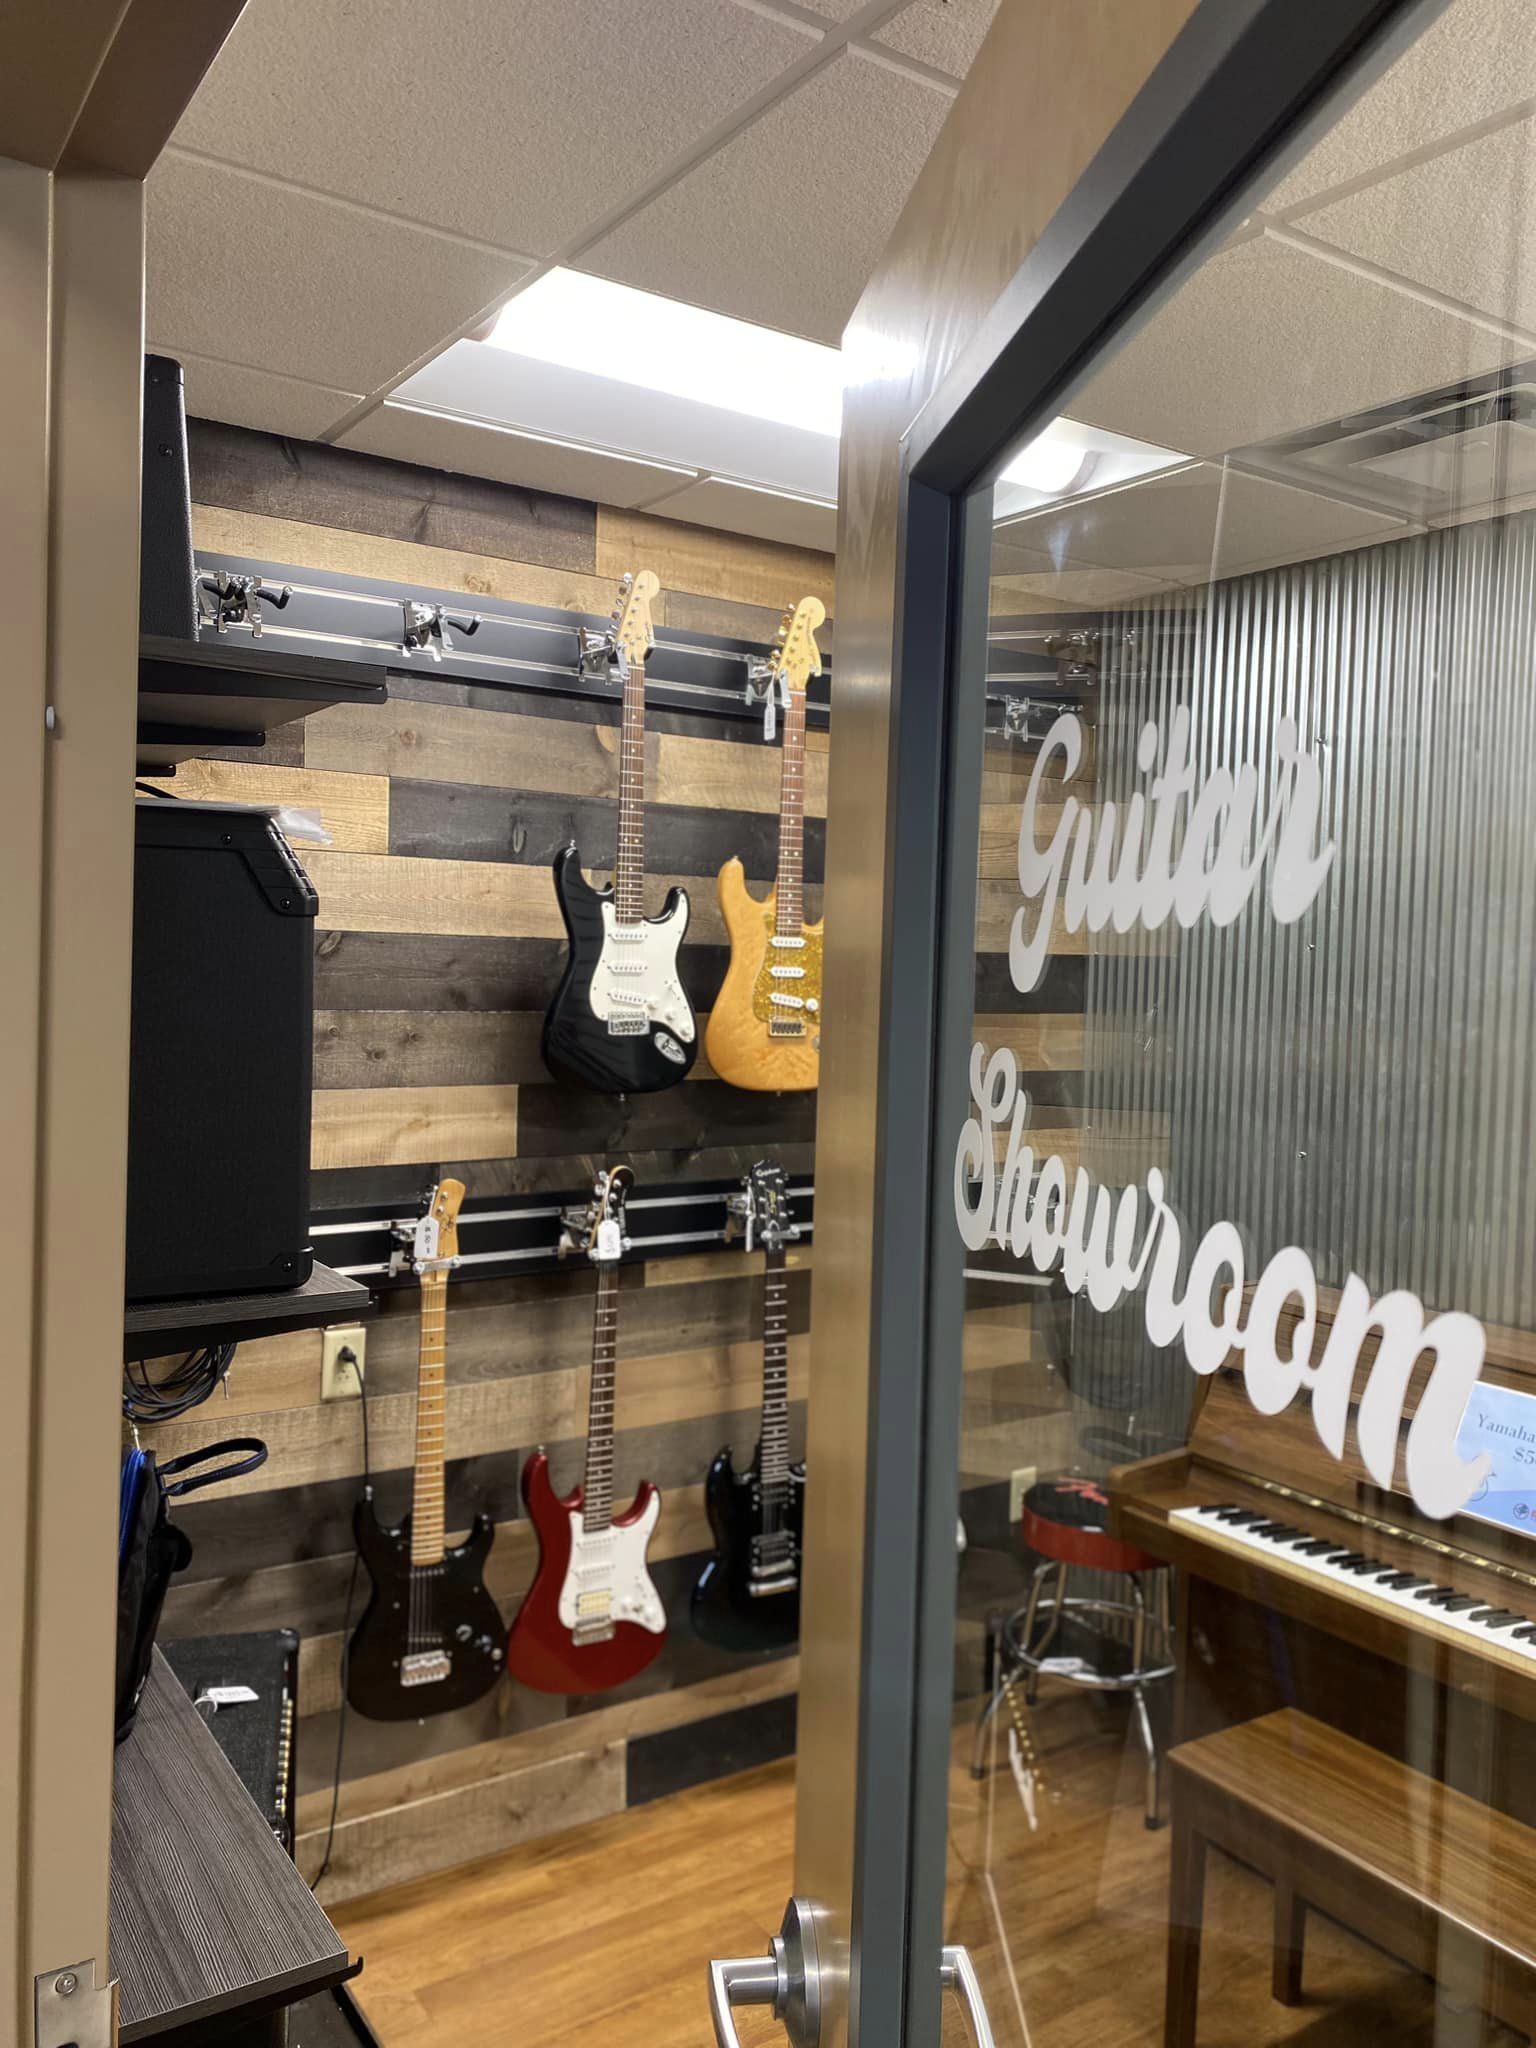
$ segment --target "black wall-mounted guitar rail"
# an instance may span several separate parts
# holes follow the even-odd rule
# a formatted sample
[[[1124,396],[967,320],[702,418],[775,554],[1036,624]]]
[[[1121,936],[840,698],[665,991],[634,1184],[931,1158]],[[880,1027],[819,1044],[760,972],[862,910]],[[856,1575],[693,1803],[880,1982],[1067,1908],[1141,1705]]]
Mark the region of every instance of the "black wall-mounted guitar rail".
[[[607,617],[353,575],[199,551],[200,643],[227,642],[378,664],[382,675],[618,705],[610,681],[582,672],[577,632],[607,628]],[[770,651],[765,644],[662,626],[647,666],[647,707],[763,726],[762,697],[749,695],[749,678]],[[1082,697],[1087,671],[1053,650],[1065,639],[1062,621],[1030,617],[992,620],[988,691],[991,727],[1022,739],[1043,730],[1057,709]],[[807,691],[807,724],[825,729],[829,722],[831,663]],[[1096,632],[1089,614],[1069,623]]]
[[[564,1191],[466,1200],[457,1217],[460,1253],[456,1282],[549,1272],[586,1263],[558,1252],[562,1217],[568,1209],[584,1209],[593,1192],[590,1183]],[[629,1242],[625,1263],[695,1254],[742,1242],[728,1202],[743,1190],[743,1179],[637,1184],[624,1205]],[[402,1247],[401,1231],[413,1228],[424,1212],[433,1177],[424,1171],[422,1198],[418,1205],[382,1204],[326,1212],[310,1226],[316,1254],[333,1270],[374,1290],[415,1284],[414,1275],[395,1260]],[[789,1182],[790,1210],[803,1244],[810,1243],[814,1211],[814,1182],[805,1176]]]

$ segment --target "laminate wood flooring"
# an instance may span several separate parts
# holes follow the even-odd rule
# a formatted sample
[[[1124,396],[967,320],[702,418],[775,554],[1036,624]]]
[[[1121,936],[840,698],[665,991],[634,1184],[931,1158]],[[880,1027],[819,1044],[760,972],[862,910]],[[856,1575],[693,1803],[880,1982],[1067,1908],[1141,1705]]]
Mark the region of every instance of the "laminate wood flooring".
[[[593,2040],[709,2048],[704,1969],[708,1957],[765,1951],[792,1884],[793,1765],[785,1762],[714,1783],[339,1909],[338,1931],[368,1962],[357,1991],[386,2048],[569,2048]],[[957,1722],[949,1849],[950,1939],[967,1942],[979,1965],[999,2048],[1160,2048],[1169,1834],[1143,1827],[1141,1759],[1121,1707],[1057,1689],[1034,1715],[1035,1740],[1047,1772],[1038,1831],[1031,1831],[1006,1764],[978,1785],[967,1773],[969,1715]],[[1290,2010],[1270,1999],[1271,1889],[1237,1864],[1213,1854],[1208,1882],[1199,2041],[1202,2048],[1431,2048],[1450,2040],[1503,2044],[1515,2038],[1471,2015],[1437,2009],[1430,1984],[1351,1934],[1313,1916],[1308,1933],[1306,2003]],[[750,2048],[784,2040],[767,2014],[743,2012],[741,2035]],[[955,2001],[946,2001],[944,2048],[960,2048],[966,2037]]]

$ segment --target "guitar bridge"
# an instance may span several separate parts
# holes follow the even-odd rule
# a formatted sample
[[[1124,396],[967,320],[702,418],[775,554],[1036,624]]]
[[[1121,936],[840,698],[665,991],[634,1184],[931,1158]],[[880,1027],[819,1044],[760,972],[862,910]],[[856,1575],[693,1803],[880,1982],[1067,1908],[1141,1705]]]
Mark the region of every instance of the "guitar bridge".
[[[748,1583],[750,1597],[764,1597],[792,1591],[798,1587],[798,1565],[792,1537],[785,1531],[756,1536],[752,1541]]]
[[[451,1658],[448,1652],[440,1650],[409,1654],[402,1659],[400,1667],[400,1681],[403,1687],[415,1687],[444,1681],[451,1675]]]
[[[572,1640],[577,1647],[612,1641],[616,1632],[612,1617],[604,1616],[584,1620],[578,1619],[572,1628]]]
[[[643,1016],[617,1016],[610,1014],[606,1020],[607,1035],[615,1037],[645,1035],[648,1029],[648,1020]]]
[[[800,1018],[773,1016],[768,1020],[768,1037],[776,1039],[802,1039],[806,1034],[805,1025]]]

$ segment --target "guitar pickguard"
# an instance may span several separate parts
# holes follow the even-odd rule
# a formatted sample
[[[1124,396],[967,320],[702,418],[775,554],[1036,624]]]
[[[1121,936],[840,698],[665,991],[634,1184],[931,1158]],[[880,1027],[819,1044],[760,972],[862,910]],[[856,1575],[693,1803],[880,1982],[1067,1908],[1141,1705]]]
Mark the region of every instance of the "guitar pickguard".
[[[644,1512],[631,1524],[612,1523],[604,1530],[587,1533],[580,1509],[567,1510],[570,1526],[570,1554],[558,1601],[558,1618],[578,1644],[611,1639],[619,1622],[630,1622],[655,1635],[666,1631],[665,1611],[649,1575],[646,1552],[660,1512],[660,1496],[653,1496]]]
[[[767,929],[764,957],[753,987],[752,1008],[755,1017],[767,1025],[770,1038],[808,1041],[820,1047],[823,933],[803,929],[799,939],[780,939],[775,932],[775,913],[770,909],[764,921]]]
[[[603,936],[601,953],[592,973],[589,1000],[594,1014],[614,1037],[648,1035],[653,1025],[660,1025],[683,1045],[691,1045],[695,1035],[695,1020],[678,971],[677,956],[689,920],[686,896],[670,915],[636,924],[618,925],[612,901],[602,902]]]

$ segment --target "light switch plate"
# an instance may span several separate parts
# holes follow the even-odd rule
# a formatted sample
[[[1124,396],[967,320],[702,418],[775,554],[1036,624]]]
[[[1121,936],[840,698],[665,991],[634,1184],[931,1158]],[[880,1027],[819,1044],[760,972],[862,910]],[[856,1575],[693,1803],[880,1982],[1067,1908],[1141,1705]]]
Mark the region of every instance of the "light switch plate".
[[[1009,1505],[1009,1525],[1017,1524],[1022,1514],[1025,1494],[1036,1483],[1038,1467],[1030,1466],[1015,1469],[1010,1476]]]
[[[322,1331],[322,1356],[321,1399],[326,1402],[357,1397],[361,1394],[365,1366],[366,1332],[362,1325],[329,1327]],[[341,1357],[343,1350],[350,1350],[356,1358],[356,1369]]]

